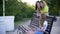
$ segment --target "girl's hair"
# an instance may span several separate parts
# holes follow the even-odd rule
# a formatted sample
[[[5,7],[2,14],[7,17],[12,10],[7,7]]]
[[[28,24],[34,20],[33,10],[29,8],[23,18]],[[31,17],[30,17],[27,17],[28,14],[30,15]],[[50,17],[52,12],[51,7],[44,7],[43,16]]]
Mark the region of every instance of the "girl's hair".
[[[40,1],[37,1],[35,5],[35,9],[37,10],[37,3],[40,3]]]
[[[46,19],[46,15],[42,14],[41,15],[41,16],[39,24],[40,25],[43,27],[43,24]]]
[[[41,1],[39,2],[43,3],[45,2]]]
[[[43,1],[40,1],[40,3],[43,3],[45,5]],[[41,9],[45,7],[42,7],[40,6]]]

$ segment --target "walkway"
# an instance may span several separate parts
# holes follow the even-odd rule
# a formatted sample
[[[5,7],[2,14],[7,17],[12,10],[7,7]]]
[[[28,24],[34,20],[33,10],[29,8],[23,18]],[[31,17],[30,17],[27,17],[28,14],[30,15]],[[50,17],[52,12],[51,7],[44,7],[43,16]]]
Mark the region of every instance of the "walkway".
[[[60,17],[57,17],[57,20],[54,24],[53,22],[53,26],[52,29],[51,34],[60,34]]]

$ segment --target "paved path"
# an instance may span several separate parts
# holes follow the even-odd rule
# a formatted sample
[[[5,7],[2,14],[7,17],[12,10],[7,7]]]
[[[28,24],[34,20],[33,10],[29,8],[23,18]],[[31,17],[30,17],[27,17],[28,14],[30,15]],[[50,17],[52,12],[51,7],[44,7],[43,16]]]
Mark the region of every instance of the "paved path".
[[[18,24],[21,25],[22,25],[27,29],[29,29],[28,25],[30,24],[31,20],[27,20],[26,22]]]
[[[53,25],[52,29],[51,34],[60,34],[60,17],[57,17],[57,21],[53,23]]]

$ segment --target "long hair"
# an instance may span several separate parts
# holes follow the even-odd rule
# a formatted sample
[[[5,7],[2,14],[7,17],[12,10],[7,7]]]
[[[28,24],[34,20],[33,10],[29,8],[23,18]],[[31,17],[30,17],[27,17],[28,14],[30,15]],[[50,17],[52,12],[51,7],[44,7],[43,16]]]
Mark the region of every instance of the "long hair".
[[[37,6],[38,8],[37,3],[40,3],[40,1],[37,1],[35,5],[35,9],[37,10]],[[39,9],[39,11],[40,11],[40,10]]]
[[[43,24],[46,19],[46,16],[43,14],[41,14],[41,19],[40,17],[39,25],[43,27]]]
[[[39,2],[43,4],[43,6],[45,6],[44,2],[42,1]],[[40,6],[40,9],[43,9],[45,7]]]

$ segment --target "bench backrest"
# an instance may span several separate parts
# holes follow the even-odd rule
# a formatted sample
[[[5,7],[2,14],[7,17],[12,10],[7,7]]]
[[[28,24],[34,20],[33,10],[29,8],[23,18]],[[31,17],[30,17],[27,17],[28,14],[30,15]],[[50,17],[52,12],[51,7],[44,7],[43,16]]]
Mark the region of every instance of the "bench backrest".
[[[45,16],[47,17],[48,25],[48,26],[46,30],[49,34],[50,34],[52,27],[54,19],[54,17],[49,16]],[[38,22],[39,20],[35,17],[37,16],[33,15],[31,20],[30,27],[32,27],[32,25],[39,27],[39,24],[35,22]],[[37,19],[37,20],[36,21],[36,19]]]

